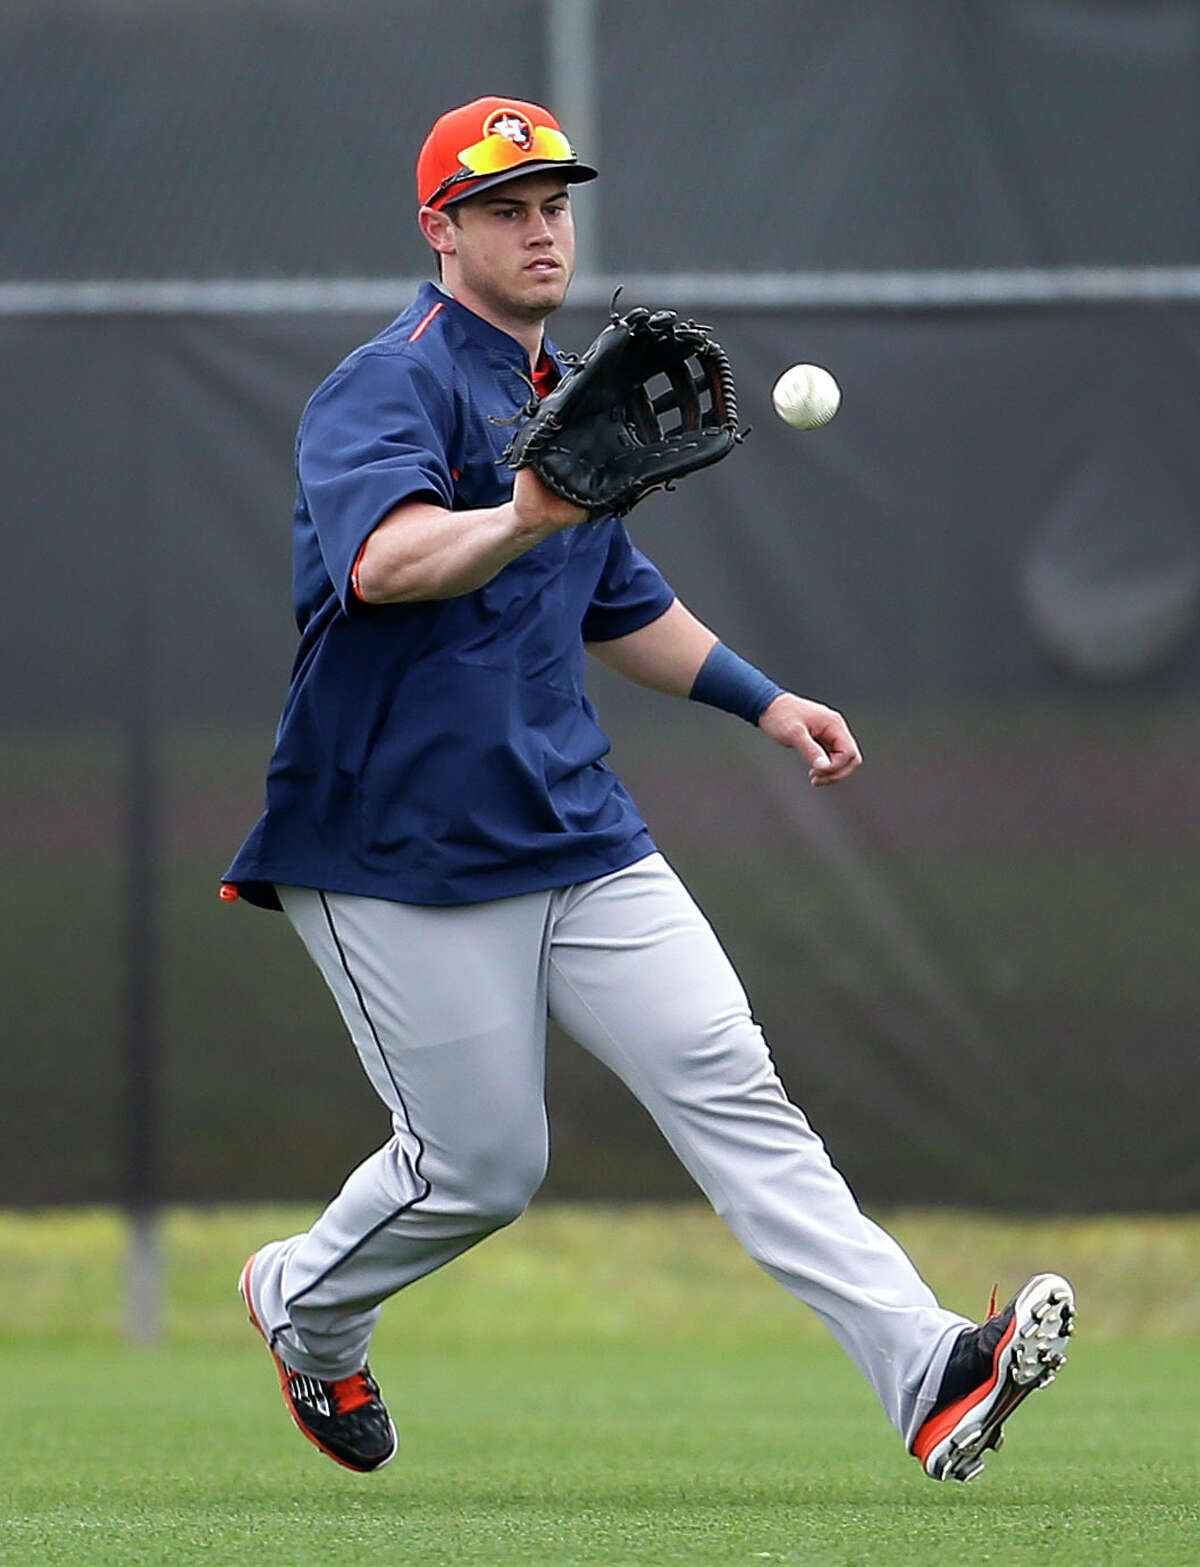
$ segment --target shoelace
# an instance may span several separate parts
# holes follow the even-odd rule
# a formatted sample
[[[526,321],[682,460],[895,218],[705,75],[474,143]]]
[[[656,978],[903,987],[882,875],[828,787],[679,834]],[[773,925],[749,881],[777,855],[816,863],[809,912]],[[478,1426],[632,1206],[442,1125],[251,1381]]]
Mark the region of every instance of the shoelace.
[[[990,1298],[988,1312],[988,1321],[996,1315],[998,1296],[998,1281],[993,1284]]]
[[[372,1402],[375,1397],[375,1390],[365,1371],[360,1371],[349,1377],[327,1384],[336,1413],[345,1414]]]

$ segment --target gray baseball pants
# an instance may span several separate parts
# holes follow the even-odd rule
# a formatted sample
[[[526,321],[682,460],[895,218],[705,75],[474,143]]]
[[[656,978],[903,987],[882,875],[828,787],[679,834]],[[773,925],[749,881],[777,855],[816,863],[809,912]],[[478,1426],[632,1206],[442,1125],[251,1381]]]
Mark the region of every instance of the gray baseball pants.
[[[801,1111],[788,1101],[739,981],[711,928],[663,857],[657,853],[623,870],[574,886],[462,907],[436,908],[281,886],[283,906],[332,991],[369,1077],[393,1115],[393,1138],[357,1168],[309,1232],[264,1246],[255,1259],[251,1283],[255,1308],[276,1352],[293,1369],[334,1380],[360,1369],[383,1301],[521,1215],[543,1179],[549,1155],[543,1070],[547,1016],[619,1076],[645,1106],[692,1177],[753,1259],[823,1320],[874,1389],[893,1425],[909,1444],[934,1399],[950,1348],[967,1319],[943,1310],[897,1243],[864,1215]]]

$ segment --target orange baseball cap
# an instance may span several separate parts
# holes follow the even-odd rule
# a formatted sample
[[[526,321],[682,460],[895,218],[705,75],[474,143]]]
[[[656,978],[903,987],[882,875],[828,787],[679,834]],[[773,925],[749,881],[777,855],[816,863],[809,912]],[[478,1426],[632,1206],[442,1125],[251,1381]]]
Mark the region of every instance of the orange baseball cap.
[[[417,191],[420,204],[441,208],[517,176],[544,171],[558,171],[566,181],[578,182],[597,178],[596,170],[580,162],[554,116],[536,104],[510,98],[484,97],[440,115],[422,146],[417,163]]]

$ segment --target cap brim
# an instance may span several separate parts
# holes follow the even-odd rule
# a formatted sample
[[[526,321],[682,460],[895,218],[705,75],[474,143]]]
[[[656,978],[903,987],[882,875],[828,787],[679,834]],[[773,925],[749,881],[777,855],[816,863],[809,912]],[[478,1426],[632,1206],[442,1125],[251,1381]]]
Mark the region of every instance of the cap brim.
[[[588,181],[598,177],[598,170],[579,162],[566,162],[559,160],[533,160],[492,175],[481,176],[476,180],[465,183],[461,194],[456,194],[453,186],[438,205],[442,209],[517,178],[539,173],[556,173],[567,183]]]

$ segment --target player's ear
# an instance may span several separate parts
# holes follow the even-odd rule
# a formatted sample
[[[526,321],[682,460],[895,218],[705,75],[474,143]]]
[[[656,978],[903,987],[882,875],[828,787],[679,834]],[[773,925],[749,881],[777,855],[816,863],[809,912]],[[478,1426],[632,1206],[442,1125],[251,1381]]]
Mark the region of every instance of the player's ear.
[[[456,247],[454,236],[456,226],[446,211],[434,209],[428,206],[422,206],[418,213],[418,221],[422,234],[433,250],[441,256],[455,253]]]

